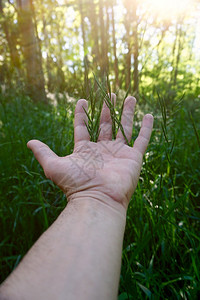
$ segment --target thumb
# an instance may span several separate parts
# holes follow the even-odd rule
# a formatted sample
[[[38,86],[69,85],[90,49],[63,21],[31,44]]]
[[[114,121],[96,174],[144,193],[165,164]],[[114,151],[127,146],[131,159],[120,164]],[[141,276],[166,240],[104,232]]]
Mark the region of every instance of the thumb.
[[[58,157],[47,145],[38,140],[31,140],[27,143],[27,147],[32,150],[33,153],[35,157],[38,161],[42,167],[46,175],[47,171],[47,168],[50,162],[51,161],[56,158]]]

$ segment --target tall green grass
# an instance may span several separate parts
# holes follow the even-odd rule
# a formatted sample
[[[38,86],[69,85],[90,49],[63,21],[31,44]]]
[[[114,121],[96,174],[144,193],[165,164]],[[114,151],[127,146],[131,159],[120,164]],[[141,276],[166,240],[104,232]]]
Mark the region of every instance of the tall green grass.
[[[145,156],[139,183],[129,205],[123,249],[122,266],[120,281],[119,300],[132,299],[197,299],[200,294],[200,233],[200,220],[199,189],[200,177],[199,156],[200,152],[198,115],[199,109],[196,100],[189,101],[185,99],[181,103],[174,105],[168,105],[163,96],[159,95],[153,98],[147,98],[145,104],[137,104],[132,144],[139,130],[142,113],[153,112],[155,119],[154,129],[149,147]],[[28,139],[37,138],[48,144],[58,155],[67,155],[73,151],[73,114],[76,103],[70,103],[64,98],[60,100],[57,106],[34,104],[28,99],[23,96],[0,95],[0,170],[1,174],[0,191],[0,235],[1,282],[15,268],[27,251],[41,234],[56,218],[66,204],[66,200],[61,191],[45,178],[43,171],[26,146]],[[109,94],[109,88],[97,84],[88,97],[90,101],[88,129],[92,140],[96,140],[98,136],[99,113],[101,109],[103,99]],[[107,104],[111,106],[115,133],[120,124],[120,113],[123,106],[124,95],[120,100],[116,110],[112,107],[112,101]]]

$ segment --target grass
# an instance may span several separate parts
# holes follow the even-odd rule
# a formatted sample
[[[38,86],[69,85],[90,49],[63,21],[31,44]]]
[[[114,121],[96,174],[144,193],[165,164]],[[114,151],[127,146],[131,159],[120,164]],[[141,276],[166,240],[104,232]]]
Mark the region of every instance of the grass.
[[[200,294],[200,215],[199,194],[200,173],[199,158],[200,150],[199,143],[198,106],[194,100],[189,102],[184,100],[178,105],[172,107],[167,105],[162,96],[146,99],[145,105],[138,105],[135,120],[136,127],[133,132],[133,141],[138,132],[142,114],[152,110],[151,105],[154,104],[155,125],[150,145],[144,159],[143,167],[138,186],[129,205],[123,249],[122,266],[119,293],[119,300],[132,299],[197,299]],[[1,282],[15,268],[27,251],[41,234],[56,218],[67,203],[61,191],[45,178],[43,171],[26,146],[28,139],[37,138],[48,144],[58,155],[65,155],[73,152],[73,119],[74,103],[68,103],[66,99],[60,100],[58,106],[44,106],[40,104],[35,105],[28,99],[22,96],[0,95],[0,170],[1,174],[0,191],[0,235]],[[91,139],[97,139],[98,133],[99,112],[101,108],[102,101],[96,106],[91,100],[91,109],[89,110]],[[120,107],[124,105],[122,98],[118,115],[113,112],[115,124],[114,131],[120,126]],[[99,86],[98,92],[95,97],[104,97]],[[94,92],[88,98],[93,99]],[[115,119],[119,115],[119,122]]]

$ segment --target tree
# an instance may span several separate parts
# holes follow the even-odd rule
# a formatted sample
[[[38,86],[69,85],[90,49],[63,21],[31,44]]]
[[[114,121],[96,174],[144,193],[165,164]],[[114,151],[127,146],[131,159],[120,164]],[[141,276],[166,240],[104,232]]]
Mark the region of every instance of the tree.
[[[101,46],[100,62],[101,74],[102,78],[106,76],[108,73],[108,55],[107,51],[108,47],[107,44],[108,42],[106,38],[107,36],[106,29],[108,28],[105,26],[104,9],[104,5],[103,7],[104,1],[105,0],[99,0],[99,16],[100,28]],[[107,21],[108,23],[108,20]]]
[[[176,27],[176,34],[174,43],[173,48],[173,61],[174,59],[172,74],[172,83],[175,88],[177,82],[177,78],[179,66],[181,54],[183,48],[183,44],[182,40],[183,36],[182,24],[182,20],[181,22],[177,22]]]
[[[4,15],[3,7],[3,3],[2,0],[0,0],[0,13],[2,29],[3,29],[7,43],[10,55],[11,69],[11,70],[14,69],[14,70],[17,74],[18,84],[23,78],[21,66],[20,56],[17,49],[17,31],[16,27],[15,30],[12,25],[11,27],[11,22],[9,22],[10,17]]]
[[[112,37],[113,45],[114,61],[114,68],[115,76],[114,89],[116,90],[119,85],[119,81],[118,66],[118,62],[116,46],[116,38],[115,25],[115,21],[114,10],[113,5],[111,5],[112,21]]]
[[[87,49],[86,38],[85,29],[84,16],[83,5],[82,0],[79,0],[79,6],[81,21],[81,28],[83,43],[84,59],[83,58],[84,68],[84,86],[86,91],[86,95],[89,95],[88,84],[88,66]]]
[[[124,0],[124,5],[126,9],[126,13],[124,17],[124,24],[126,31],[125,38],[127,46],[127,53],[125,59],[126,60],[125,67],[125,87],[126,91],[129,87],[131,82],[131,55],[132,49],[130,32],[131,24],[131,12],[130,10],[131,0]]]
[[[41,52],[40,48],[39,41],[36,31],[36,25],[34,22],[34,9],[33,5],[32,0],[17,0],[18,21],[21,38],[21,47],[23,54],[24,59],[26,68],[26,87],[28,95],[35,101],[42,101],[46,102],[47,100],[45,90],[45,84],[41,58]]]
[[[97,6],[95,2],[96,1],[91,1],[91,2],[88,8],[89,10],[88,18],[89,18],[91,25],[91,35],[92,51],[91,55],[92,53],[94,69],[96,72],[98,69],[100,58],[99,39],[99,27],[97,22],[98,22]]]
[[[133,53],[134,61],[133,80],[134,83],[133,86],[133,93],[137,96],[139,93],[139,84],[138,59],[139,54],[138,39],[138,26],[137,7],[137,0],[132,0],[132,8],[133,26],[133,35],[132,33],[133,41]]]

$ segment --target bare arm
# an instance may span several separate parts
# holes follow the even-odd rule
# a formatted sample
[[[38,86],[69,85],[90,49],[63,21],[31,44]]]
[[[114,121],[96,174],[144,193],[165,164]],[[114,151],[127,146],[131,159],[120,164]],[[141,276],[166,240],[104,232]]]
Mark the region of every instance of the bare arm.
[[[100,125],[101,129],[98,143],[89,142],[89,135],[85,126],[86,116],[82,107],[87,108],[87,102],[79,99],[75,113],[75,148],[73,154],[60,158],[44,144],[38,141],[30,141],[28,145],[44,169],[46,176],[54,181],[64,192],[67,196],[69,203],[54,223],[39,239],[30,250],[16,269],[0,287],[0,299],[58,299],[109,300],[117,298],[118,287],[121,263],[121,252],[126,219],[126,210],[131,196],[137,184],[142,162],[142,157],[149,141],[153,123],[152,115],[145,115],[139,135],[132,149],[125,144],[122,134],[119,130],[116,141],[112,141],[112,128],[110,115],[107,106],[103,106]],[[132,133],[132,121],[136,99],[128,97],[125,103],[122,120],[122,124],[129,141]]]

